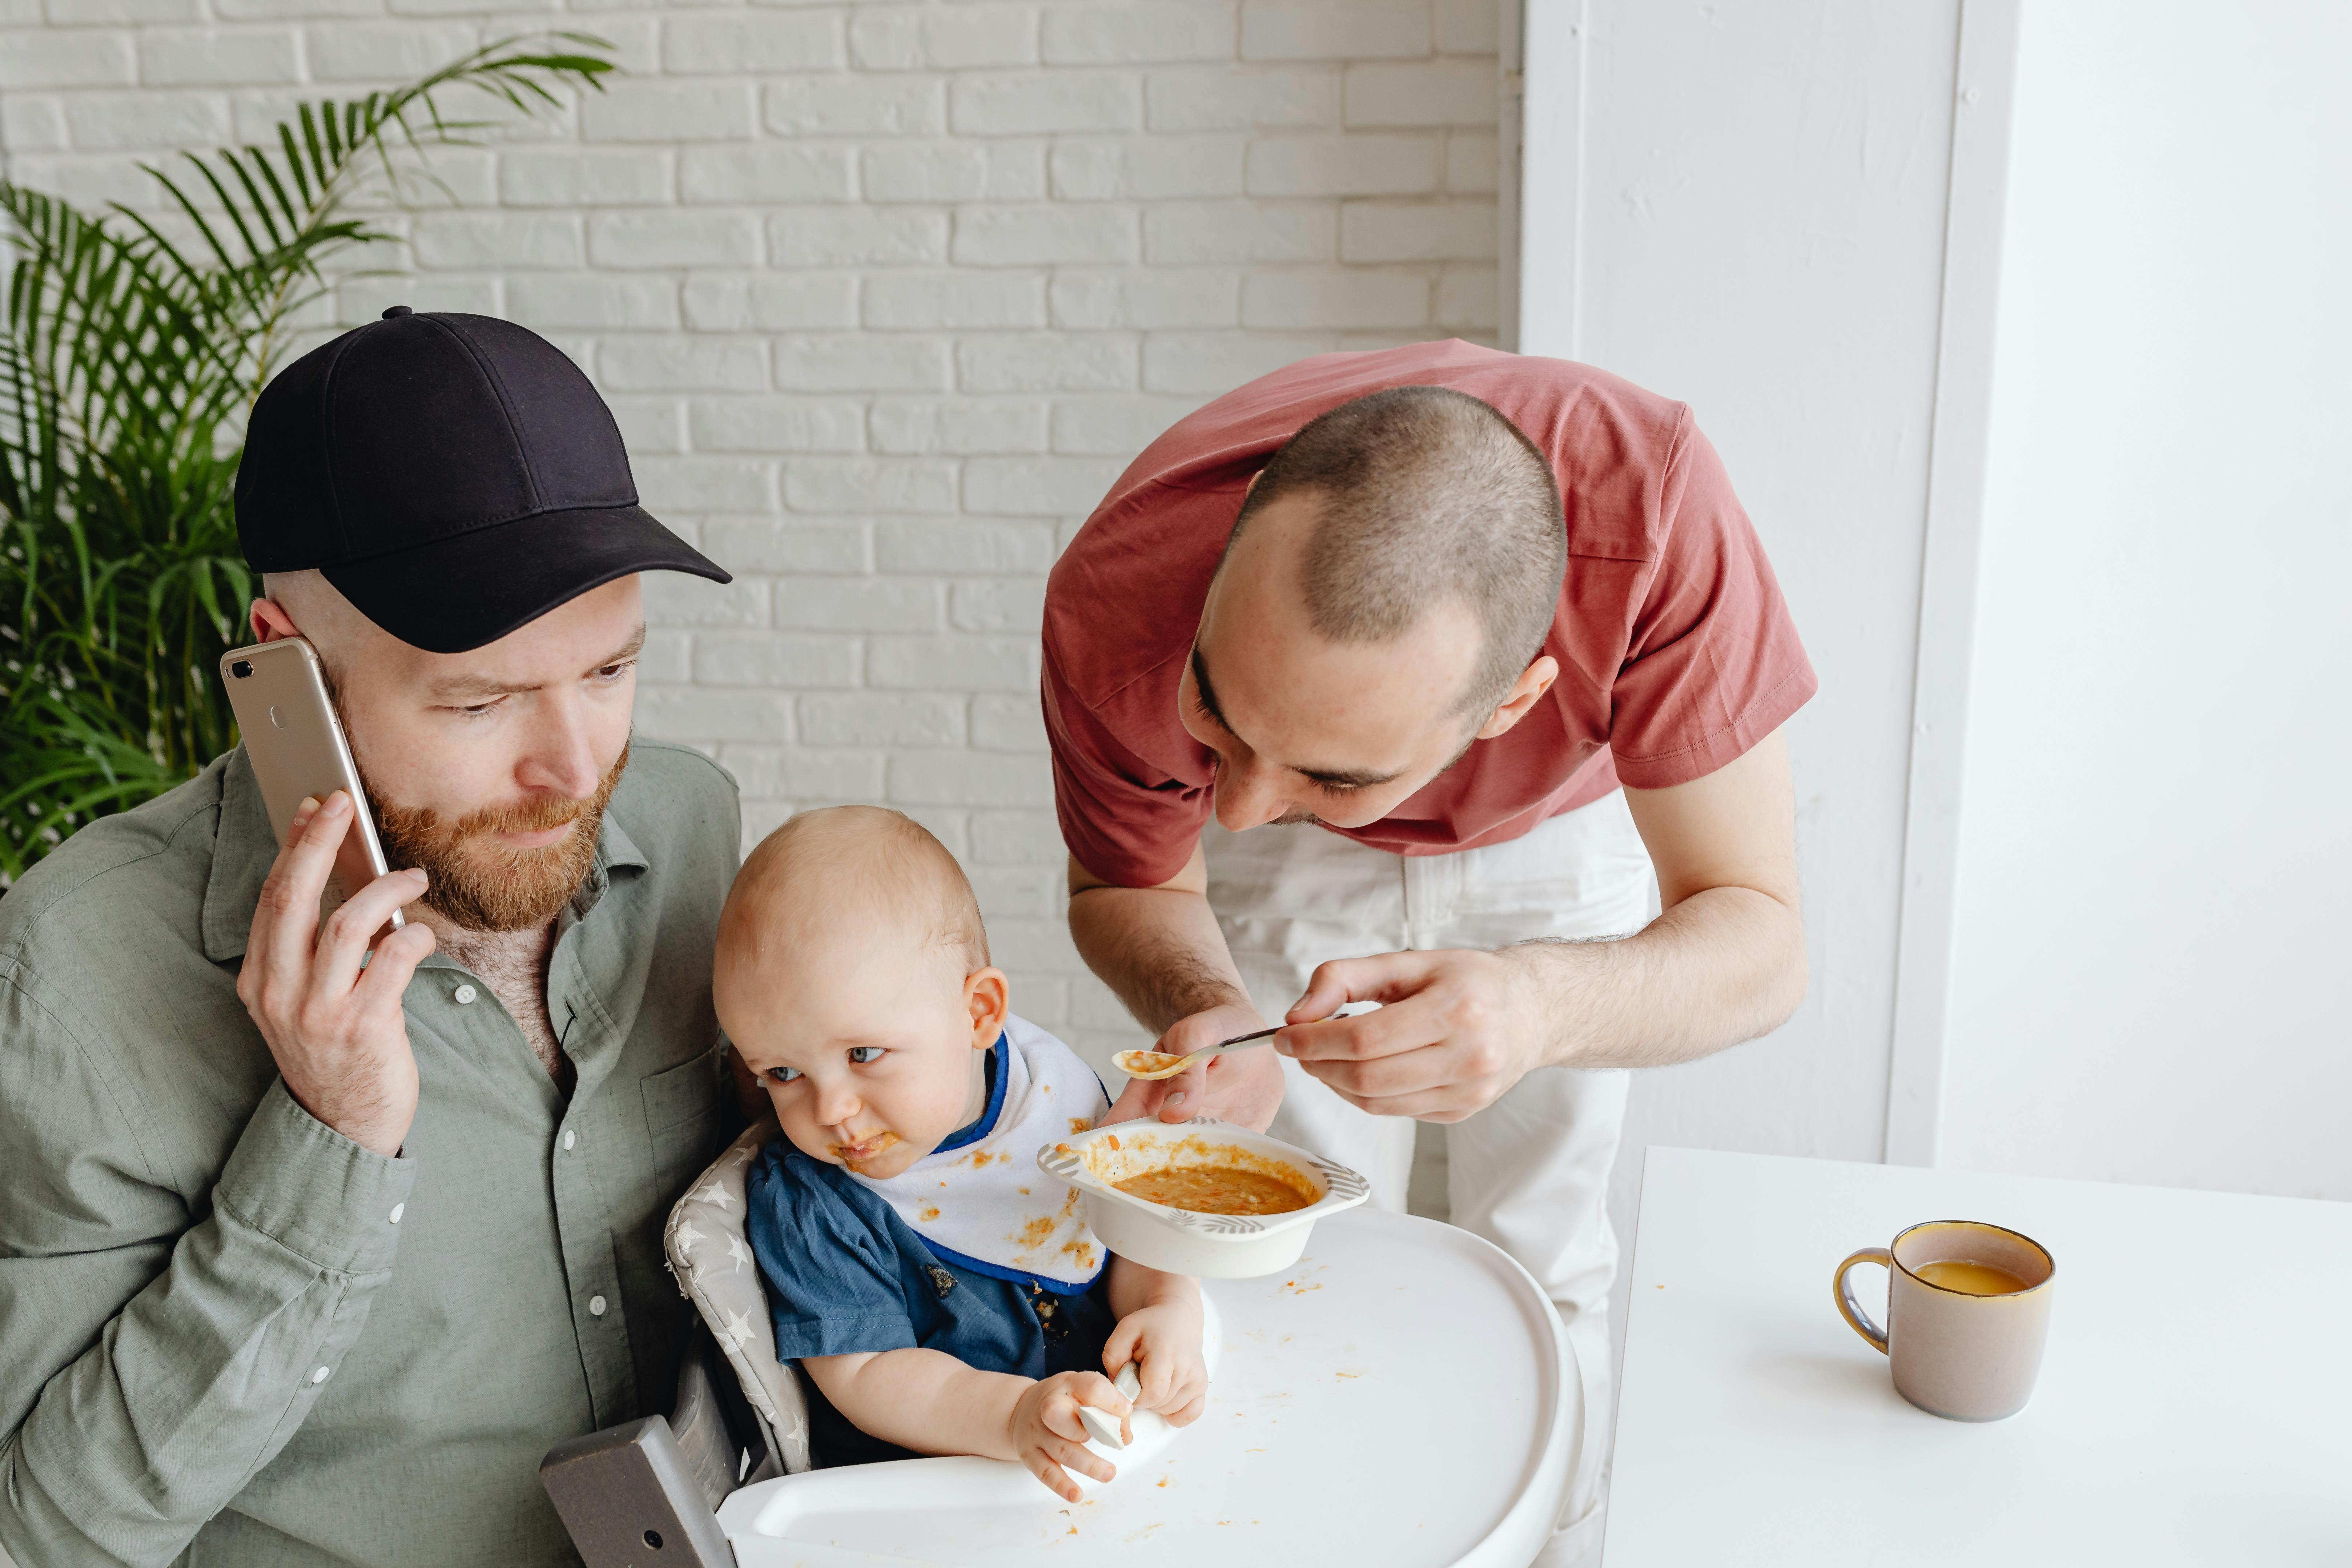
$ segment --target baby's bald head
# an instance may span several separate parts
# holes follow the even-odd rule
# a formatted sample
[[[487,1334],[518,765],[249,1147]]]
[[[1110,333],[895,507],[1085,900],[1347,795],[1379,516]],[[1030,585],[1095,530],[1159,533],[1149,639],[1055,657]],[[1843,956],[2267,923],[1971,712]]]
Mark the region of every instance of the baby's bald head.
[[[974,893],[952,856],[924,828],[896,811],[864,805],[803,812],[761,842],[740,869],[719,918],[711,995],[720,1023],[746,1069],[763,1088],[786,1135],[801,1152],[879,1180],[898,1174],[984,1110],[990,1100],[984,1053],[1003,1037],[1010,1010],[1007,977],[992,964]]]
[[[986,967],[991,962],[984,926],[971,886],[952,855],[927,830],[899,812],[877,806],[849,805],[799,813],[762,840],[740,869],[719,921],[717,959],[719,971],[821,946],[853,931],[864,937],[908,942],[955,963],[958,976]]]

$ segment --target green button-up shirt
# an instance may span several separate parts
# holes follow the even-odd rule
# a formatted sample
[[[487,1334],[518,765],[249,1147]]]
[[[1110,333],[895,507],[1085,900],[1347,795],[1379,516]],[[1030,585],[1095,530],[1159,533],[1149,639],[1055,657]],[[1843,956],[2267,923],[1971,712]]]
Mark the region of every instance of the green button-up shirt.
[[[437,954],[414,976],[404,1005],[421,1082],[419,1110],[399,1157],[374,1154],[316,1121],[291,1098],[234,989],[252,914],[276,847],[253,774],[240,750],[158,801],[83,828],[0,900],[0,1543],[26,1568],[87,1563],[509,1565],[577,1562],[536,1476],[553,1443],[666,1406],[688,1318],[659,1244],[666,1210],[716,1148],[723,1081],[709,983],[715,919],[740,855],[734,783],[698,753],[639,741],[605,817],[592,875],[560,920],[546,1001],[577,1079],[564,1097],[488,987]]]

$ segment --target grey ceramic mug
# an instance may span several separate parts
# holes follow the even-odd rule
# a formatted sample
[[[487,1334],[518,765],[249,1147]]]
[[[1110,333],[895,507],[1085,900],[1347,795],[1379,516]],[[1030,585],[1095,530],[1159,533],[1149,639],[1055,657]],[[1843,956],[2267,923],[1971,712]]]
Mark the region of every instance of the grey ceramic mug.
[[[1841,1262],[1832,1279],[1839,1311],[1860,1336],[1889,1357],[1895,1389],[1911,1404],[1936,1415],[1961,1421],[1991,1421],[2012,1415],[2029,1402],[2042,1359],[2055,1276],[2054,1259],[2045,1247],[2017,1232],[1979,1222],[1937,1220],[1912,1226],[1898,1235],[1889,1247],[1859,1250]],[[1997,1294],[1979,1294],[1933,1284],[1917,1271],[1943,1262],[1970,1263],[2000,1270],[2020,1281],[2024,1288]],[[1882,1329],[1860,1308],[1847,1279],[1853,1268],[1867,1261],[1889,1268],[1888,1323]]]

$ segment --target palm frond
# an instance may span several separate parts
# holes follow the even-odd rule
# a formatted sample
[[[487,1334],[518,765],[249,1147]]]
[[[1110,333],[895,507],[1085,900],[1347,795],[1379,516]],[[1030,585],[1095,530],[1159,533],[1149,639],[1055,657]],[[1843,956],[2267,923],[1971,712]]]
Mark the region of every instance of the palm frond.
[[[491,42],[399,89],[301,103],[265,144],[184,153],[150,172],[164,194],[164,218],[120,205],[93,216],[48,194],[0,180],[0,223],[14,251],[0,322],[0,889],[80,824],[182,783],[236,740],[214,670],[256,587],[235,539],[233,494],[239,423],[285,351],[295,315],[334,286],[336,258],[387,236],[346,210],[358,195],[381,188],[400,200],[435,147],[562,102],[564,90],[602,89],[611,46],[584,33]],[[449,111],[461,94],[480,94],[494,117],[465,120]]]
[[[238,296],[232,303],[258,326],[241,349],[256,359],[249,374],[257,390],[284,348],[283,325],[305,298],[303,287],[324,288],[320,259],[350,247],[390,237],[363,222],[339,216],[352,196],[373,183],[400,195],[404,173],[428,168],[424,160],[435,145],[462,144],[494,121],[452,119],[443,110],[446,95],[462,89],[482,93],[524,115],[562,103],[557,88],[599,89],[614,64],[595,51],[612,47],[593,35],[561,31],[538,40],[506,38],[487,44],[404,87],[349,100],[302,102],[292,124],[280,122],[275,144],[179,155],[178,174],[148,164],[178,215],[202,243],[205,260],[194,260],[143,216],[117,203],[114,211],[133,226],[184,289],[223,288]]]

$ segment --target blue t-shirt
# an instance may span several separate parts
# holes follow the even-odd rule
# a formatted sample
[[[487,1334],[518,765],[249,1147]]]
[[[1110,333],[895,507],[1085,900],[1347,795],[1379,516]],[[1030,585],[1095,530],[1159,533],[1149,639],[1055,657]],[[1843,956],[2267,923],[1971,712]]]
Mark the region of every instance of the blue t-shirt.
[[[1117,1320],[1108,1304],[1108,1269],[1078,1294],[1055,1282],[1005,1279],[937,1256],[886,1201],[839,1167],[811,1158],[780,1137],[767,1145],[748,1173],[746,1233],[766,1284],[780,1360],[913,1348],[940,1350],[975,1368],[1042,1379],[1066,1371],[1102,1371],[1101,1353]],[[812,1380],[804,1380],[811,1398],[812,1447],[819,1467],[916,1457],[909,1451],[860,1432],[831,1405]],[[941,1144],[944,1152],[987,1135],[1001,1107],[1005,1045],[1001,1041],[987,1064],[994,1086],[987,1112]]]

